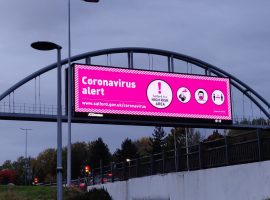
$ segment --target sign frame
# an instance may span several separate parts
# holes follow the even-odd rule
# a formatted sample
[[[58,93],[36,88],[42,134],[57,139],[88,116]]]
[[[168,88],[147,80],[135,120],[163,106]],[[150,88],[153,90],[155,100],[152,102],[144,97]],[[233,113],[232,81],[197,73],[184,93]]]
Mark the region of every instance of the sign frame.
[[[88,118],[90,122],[94,121],[103,124],[101,123],[119,124],[146,125],[156,123],[154,124],[164,123],[169,125],[179,123],[195,124],[199,124],[207,126],[211,124],[215,124],[222,125],[222,124],[231,125],[233,121],[232,103],[231,78],[227,77],[208,76],[197,74],[196,75],[192,74],[183,73],[152,70],[138,69],[133,69],[121,67],[109,66],[102,65],[74,63],[71,65],[72,69],[72,117],[77,118],[83,118],[86,122]],[[162,73],[169,74],[175,74],[192,76],[203,77],[211,77],[228,80],[229,86],[229,94],[230,98],[228,102],[230,108],[231,120],[226,119],[226,120],[203,118],[195,118],[173,117],[164,116],[142,115],[120,114],[114,114],[83,112],[76,112],[75,109],[75,66],[77,65],[97,67],[108,68],[119,69],[130,70]]]

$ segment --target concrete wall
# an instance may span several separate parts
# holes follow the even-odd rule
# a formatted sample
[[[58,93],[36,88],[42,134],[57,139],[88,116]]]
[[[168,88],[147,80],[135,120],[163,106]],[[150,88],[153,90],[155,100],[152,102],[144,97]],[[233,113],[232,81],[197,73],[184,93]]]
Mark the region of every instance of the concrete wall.
[[[263,162],[247,164],[216,168],[196,171],[172,173],[163,175],[158,175],[132,179],[124,181],[94,186],[98,188],[103,187],[110,193],[114,200],[262,200],[268,197],[270,198],[270,161]],[[92,187],[87,188],[91,189]]]

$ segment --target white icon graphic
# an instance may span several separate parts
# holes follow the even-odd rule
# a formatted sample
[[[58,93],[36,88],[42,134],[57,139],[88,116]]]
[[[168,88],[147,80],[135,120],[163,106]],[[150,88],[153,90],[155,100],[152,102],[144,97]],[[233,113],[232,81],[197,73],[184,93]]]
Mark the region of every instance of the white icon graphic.
[[[206,91],[203,89],[198,89],[195,93],[195,97],[196,101],[200,104],[204,104],[206,103],[208,99],[208,95]]]
[[[178,89],[177,93],[177,97],[180,102],[185,103],[189,102],[189,101],[191,98],[191,94],[189,90],[185,87],[182,87]]]
[[[147,91],[147,96],[149,101],[154,107],[159,108],[165,108],[169,106],[172,101],[172,96],[173,98],[172,91],[172,90],[169,85],[165,81],[161,80],[154,80],[156,81],[152,81],[148,86]]]
[[[218,90],[215,90],[212,94],[212,101],[217,105],[222,105],[224,103],[225,99],[225,97],[222,91]]]

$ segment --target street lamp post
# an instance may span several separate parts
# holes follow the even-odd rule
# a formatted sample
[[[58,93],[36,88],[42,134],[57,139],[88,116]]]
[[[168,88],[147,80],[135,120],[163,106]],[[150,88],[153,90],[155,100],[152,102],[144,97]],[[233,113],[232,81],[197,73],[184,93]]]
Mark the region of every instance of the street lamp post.
[[[127,163],[128,161],[129,171],[129,180],[130,178],[130,165],[131,159],[127,158],[126,161]]]
[[[62,163],[62,109],[61,98],[62,94],[61,83],[61,51],[62,47],[54,43],[45,41],[39,41],[31,44],[31,47],[38,50],[46,51],[53,50],[57,49],[57,170],[56,168],[57,174],[57,200],[62,200],[63,198],[62,177],[62,170],[63,172]]]
[[[71,72],[72,74],[71,67],[71,24],[70,20],[71,16],[71,11],[70,0],[68,0],[68,114],[68,135],[67,154],[67,186],[69,187],[71,184],[71,123],[72,105],[72,86],[71,81],[72,83],[72,79]],[[100,1],[98,0],[83,0],[83,1],[91,3],[97,3]]]
[[[28,151],[27,153],[28,143],[28,131],[32,130],[33,129],[25,128],[19,128],[24,131],[25,131],[25,186],[27,183],[27,176],[28,162],[28,153],[27,155]]]

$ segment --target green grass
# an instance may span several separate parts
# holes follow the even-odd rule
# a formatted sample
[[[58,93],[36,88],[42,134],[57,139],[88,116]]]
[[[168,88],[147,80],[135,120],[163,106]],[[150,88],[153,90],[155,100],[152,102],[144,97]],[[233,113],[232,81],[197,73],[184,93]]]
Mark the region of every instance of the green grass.
[[[8,186],[0,185],[0,200],[56,200],[56,189],[55,187],[37,186]],[[68,200],[77,195],[77,194],[81,192],[75,189],[64,189],[64,200]]]

